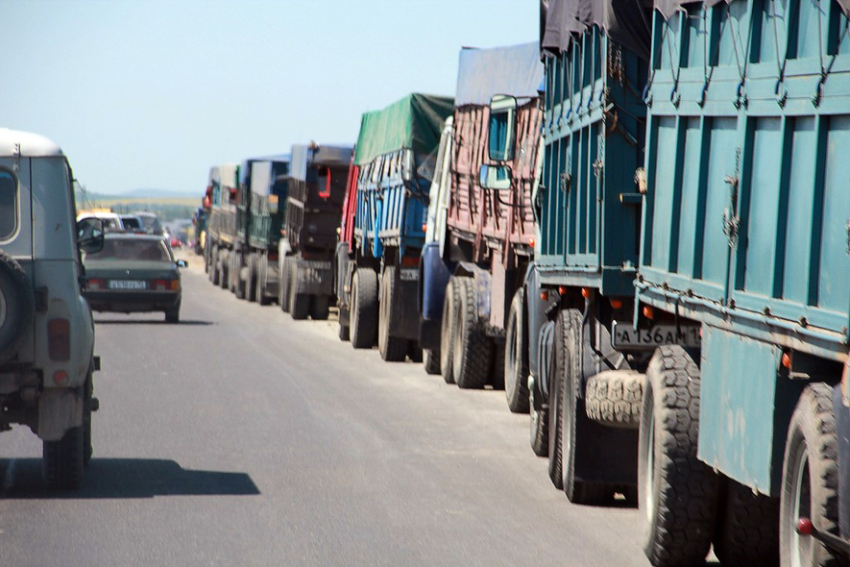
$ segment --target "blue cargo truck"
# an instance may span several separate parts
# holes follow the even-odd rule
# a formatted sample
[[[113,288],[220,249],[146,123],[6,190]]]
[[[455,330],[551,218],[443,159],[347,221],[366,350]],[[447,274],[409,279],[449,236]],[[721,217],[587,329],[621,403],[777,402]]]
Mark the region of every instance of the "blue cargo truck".
[[[349,338],[354,348],[371,348],[377,342],[382,359],[390,361],[404,360],[409,354],[414,360],[422,357],[418,343],[417,280],[421,249],[424,241],[429,191],[442,125],[453,110],[453,98],[414,93],[381,110],[364,113],[355,152],[347,199],[355,199],[352,243],[338,248],[336,265],[338,302],[340,310],[340,338]]]
[[[611,343],[616,325],[632,325],[635,279],[637,274],[641,200],[633,173],[642,164],[646,107],[641,96],[648,74],[647,56],[649,39],[649,10],[644,11],[639,3],[567,0],[545,2],[542,7],[541,56],[545,65],[545,90],[542,132],[544,151],[541,178],[533,198],[538,233],[533,262],[528,265],[523,285],[511,305],[506,336],[506,382],[527,395],[531,419],[531,445],[536,454],[549,457],[549,478],[575,503],[611,502],[618,494],[636,500],[638,430],[643,371],[649,359],[648,353],[618,351]],[[626,29],[616,22],[635,24]]]
[[[850,524],[850,330],[850,44],[847,0],[688,2],[657,2],[652,17],[651,71],[646,92],[647,115],[645,173],[641,173],[642,227],[634,325],[618,326],[612,339],[623,348],[651,349],[641,413],[639,452],[639,502],[646,525],[645,550],[653,566],[702,564],[711,544],[723,565],[847,565]],[[678,339],[674,345],[659,346],[670,328]]]

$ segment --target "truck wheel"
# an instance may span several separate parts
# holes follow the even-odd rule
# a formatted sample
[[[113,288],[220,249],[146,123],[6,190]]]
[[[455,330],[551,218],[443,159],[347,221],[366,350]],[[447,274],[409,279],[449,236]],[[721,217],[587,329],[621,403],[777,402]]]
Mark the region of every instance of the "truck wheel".
[[[228,257],[228,251],[223,251],[219,250],[218,259],[218,273],[219,285],[221,289],[229,289]]]
[[[257,256],[257,275],[255,283],[255,297],[257,302],[262,306],[268,306],[271,302],[269,297],[265,292],[265,285],[268,280],[268,258],[264,255]]]
[[[625,370],[602,371],[587,380],[585,403],[587,417],[596,422],[607,426],[614,427],[638,428],[640,424],[640,411],[642,403],[644,376],[635,371]]]
[[[780,548],[781,566],[786,567],[806,566],[831,567],[846,564],[830,554],[824,545],[810,537],[798,534],[796,530],[797,521],[802,517],[808,517],[818,530],[838,535],[838,448],[832,392],[832,388],[824,383],[812,383],[805,388],[798,402],[791,420],[785,448],[780,503]]]
[[[0,362],[6,362],[16,355],[26,334],[25,330],[29,327],[35,315],[34,299],[27,276],[21,265],[4,251],[0,250]]]
[[[457,332],[457,317],[458,293],[457,289],[456,278],[452,277],[447,285],[445,294],[441,324],[440,364],[442,376],[447,384],[455,384],[453,370],[453,357],[454,345]]]
[[[548,407],[542,407],[539,409],[535,409],[535,393],[533,388],[529,388],[530,442],[531,447],[535,455],[539,457],[547,456],[549,444],[548,427]]]
[[[718,495],[718,477],[697,458],[700,400],[700,370],[681,346],[661,346],[655,352],[647,370],[640,425],[638,475],[639,505],[645,525],[644,550],[652,565],[658,567],[703,564],[710,547],[716,523]]]
[[[310,313],[310,296],[306,294],[300,294],[295,293],[291,294],[290,309],[290,315],[295,320],[303,320],[307,318]]]
[[[350,340],[350,327],[346,325],[340,323],[338,327],[338,336],[340,340],[345,342]]]
[[[378,299],[377,276],[375,272],[367,267],[355,271],[352,288],[352,302],[350,318],[351,324],[350,336],[352,346],[357,349],[372,348],[375,344],[377,337]]]
[[[257,273],[257,255],[253,253],[248,256],[247,277],[244,283],[245,295],[249,302],[256,302],[257,298],[256,289],[257,283],[259,280]]]
[[[464,277],[457,279],[458,284],[457,335],[453,345],[453,374],[458,387],[465,389],[479,389],[484,387],[489,376],[492,345],[490,340],[484,332],[478,320],[476,300],[476,294],[473,279]]]
[[[554,355],[556,358],[554,375],[550,377],[549,400],[547,416],[548,442],[547,446],[548,466],[549,479],[557,490],[564,490],[563,458],[562,427],[563,416],[560,408],[566,401],[566,376],[563,363],[562,343],[562,319],[564,314],[562,310],[556,324],[555,351]],[[572,500],[571,492],[567,492],[567,496]]]
[[[779,499],[754,494],[750,488],[729,479],[727,483],[725,501],[714,540],[714,552],[724,567],[773,567],[779,565]]]
[[[282,311],[288,313],[290,308],[290,293],[291,271],[291,257],[288,256],[284,258],[281,269],[279,292],[279,304]]]
[[[408,343],[407,357],[414,363],[423,363],[423,349],[419,347],[419,342],[411,339]]]
[[[55,490],[78,489],[82,481],[85,457],[84,436],[83,426],[70,428],[60,441],[43,441],[43,459],[42,466],[43,478],[49,489]]]
[[[219,285],[219,279],[218,252],[218,247],[213,247],[211,251],[210,256],[209,276],[210,280],[213,285]]]
[[[527,325],[525,319],[525,288],[520,288],[515,294],[511,305],[506,332],[505,357],[505,372],[504,381],[507,404],[511,412],[518,413],[528,413],[529,409],[528,374],[528,354],[526,350],[527,340]]]
[[[494,390],[505,390],[505,349],[503,344],[493,341],[491,344],[492,357],[490,383]]]
[[[326,295],[318,295],[312,296],[311,313],[312,320],[327,320],[329,316],[330,297]]]
[[[404,361],[408,350],[408,340],[392,336],[389,331],[393,314],[393,305],[398,299],[395,292],[395,266],[385,266],[381,280],[381,292],[379,302],[378,337],[378,345],[380,354],[383,360],[390,362]]]
[[[241,255],[234,255],[234,293],[238,299],[247,299],[247,292],[250,281],[250,270],[248,266],[243,264]]]
[[[441,351],[434,349],[423,349],[424,357],[424,368],[427,374],[432,375],[440,374],[440,363]]]

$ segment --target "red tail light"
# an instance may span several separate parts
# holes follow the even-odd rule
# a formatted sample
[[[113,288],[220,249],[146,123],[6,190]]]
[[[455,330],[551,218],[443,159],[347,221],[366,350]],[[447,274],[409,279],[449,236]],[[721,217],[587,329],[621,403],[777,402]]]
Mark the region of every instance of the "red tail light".
[[[180,289],[180,283],[178,279],[159,279],[155,280],[151,280],[151,289],[155,291],[174,291]]]
[[[404,267],[416,267],[419,265],[420,259],[419,257],[411,256],[406,256],[402,258],[401,265]]]
[[[66,361],[70,360],[70,323],[68,319],[60,318],[48,320],[48,350],[50,359],[54,361]]]
[[[91,290],[98,290],[106,288],[106,280],[93,278],[86,281],[86,289]]]

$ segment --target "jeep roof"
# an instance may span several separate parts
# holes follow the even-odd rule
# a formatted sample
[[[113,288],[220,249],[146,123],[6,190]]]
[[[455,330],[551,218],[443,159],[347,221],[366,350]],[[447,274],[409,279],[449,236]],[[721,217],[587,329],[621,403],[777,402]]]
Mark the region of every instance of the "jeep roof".
[[[0,156],[12,156],[19,155],[23,157],[39,157],[62,156],[64,155],[58,145],[51,140],[43,136],[27,132],[13,130],[6,128],[0,128]]]

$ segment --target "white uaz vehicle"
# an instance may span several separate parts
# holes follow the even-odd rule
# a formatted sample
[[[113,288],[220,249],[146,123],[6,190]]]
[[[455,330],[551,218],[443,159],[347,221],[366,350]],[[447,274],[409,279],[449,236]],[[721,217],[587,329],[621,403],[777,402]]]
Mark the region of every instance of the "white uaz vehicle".
[[[93,355],[94,329],[91,310],[81,294],[82,267],[80,250],[93,251],[103,246],[103,222],[95,219],[76,224],[71,168],[59,147],[48,139],[37,135],[0,128],[0,431],[9,430],[12,424],[25,424],[43,440],[43,474],[50,488],[75,488],[79,486],[84,468],[91,456],[91,412],[97,409],[97,400],[92,397],[92,373],[100,363]]]

